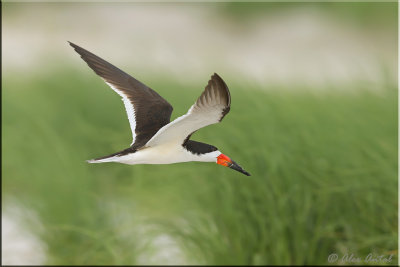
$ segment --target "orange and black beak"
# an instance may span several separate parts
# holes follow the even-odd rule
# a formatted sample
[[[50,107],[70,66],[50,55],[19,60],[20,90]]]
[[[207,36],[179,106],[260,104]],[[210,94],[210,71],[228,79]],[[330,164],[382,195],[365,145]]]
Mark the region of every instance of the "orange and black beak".
[[[228,167],[244,174],[248,176],[250,176],[250,173],[247,172],[234,161],[230,159],[230,158],[223,154],[220,154],[217,158],[217,164],[219,164]]]

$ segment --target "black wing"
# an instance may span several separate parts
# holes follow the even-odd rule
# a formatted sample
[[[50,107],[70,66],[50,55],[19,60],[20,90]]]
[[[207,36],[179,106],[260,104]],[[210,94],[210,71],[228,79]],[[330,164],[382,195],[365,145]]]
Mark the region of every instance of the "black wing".
[[[142,83],[113,65],[90,52],[70,42],[69,43],[89,66],[97,74],[116,92],[121,96],[125,106],[132,132],[133,138],[132,147],[139,148],[146,144],[149,139],[156,134],[159,129],[170,122],[170,119],[173,108],[169,103],[156,92]]]

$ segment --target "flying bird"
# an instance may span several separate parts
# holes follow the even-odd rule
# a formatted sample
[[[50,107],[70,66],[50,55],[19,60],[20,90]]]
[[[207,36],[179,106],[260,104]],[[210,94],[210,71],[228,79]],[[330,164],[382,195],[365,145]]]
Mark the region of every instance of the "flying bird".
[[[118,68],[90,52],[70,42],[68,42],[95,73],[101,77],[115,92],[121,96],[127,113],[133,138],[130,147],[112,154],[86,161],[90,163],[97,163],[114,162],[133,165],[138,164],[167,164],[192,161],[207,162],[213,162],[225,166],[249,176],[251,175],[229,157],[220,152],[215,146],[195,141],[190,139],[193,133],[203,127],[220,122],[230,110],[231,97],[228,87],[219,75],[214,73],[200,96],[190,108],[186,114],[170,122],[171,115],[173,108],[170,104],[156,92],[150,88]]]

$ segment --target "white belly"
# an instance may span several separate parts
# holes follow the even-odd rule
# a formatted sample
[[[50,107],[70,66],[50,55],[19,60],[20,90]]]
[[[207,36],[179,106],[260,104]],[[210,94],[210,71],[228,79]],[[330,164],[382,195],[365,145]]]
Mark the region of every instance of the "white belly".
[[[216,158],[220,153],[219,151],[215,151],[210,153],[200,155],[194,154],[184,149],[181,145],[171,144],[167,144],[163,145],[159,145],[154,147],[149,147],[141,149],[136,152],[135,153],[119,157],[113,157],[112,161],[127,164],[168,164],[180,162],[196,161],[211,162],[216,162]]]

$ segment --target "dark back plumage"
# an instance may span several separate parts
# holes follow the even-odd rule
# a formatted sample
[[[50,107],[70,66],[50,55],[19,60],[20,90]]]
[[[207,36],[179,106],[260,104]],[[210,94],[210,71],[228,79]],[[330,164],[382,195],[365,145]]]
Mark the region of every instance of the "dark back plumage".
[[[197,155],[209,153],[218,150],[215,146],[200,142],[192,140],[186,140],[183,145],[184,148],[194,154],[198,154]]]

